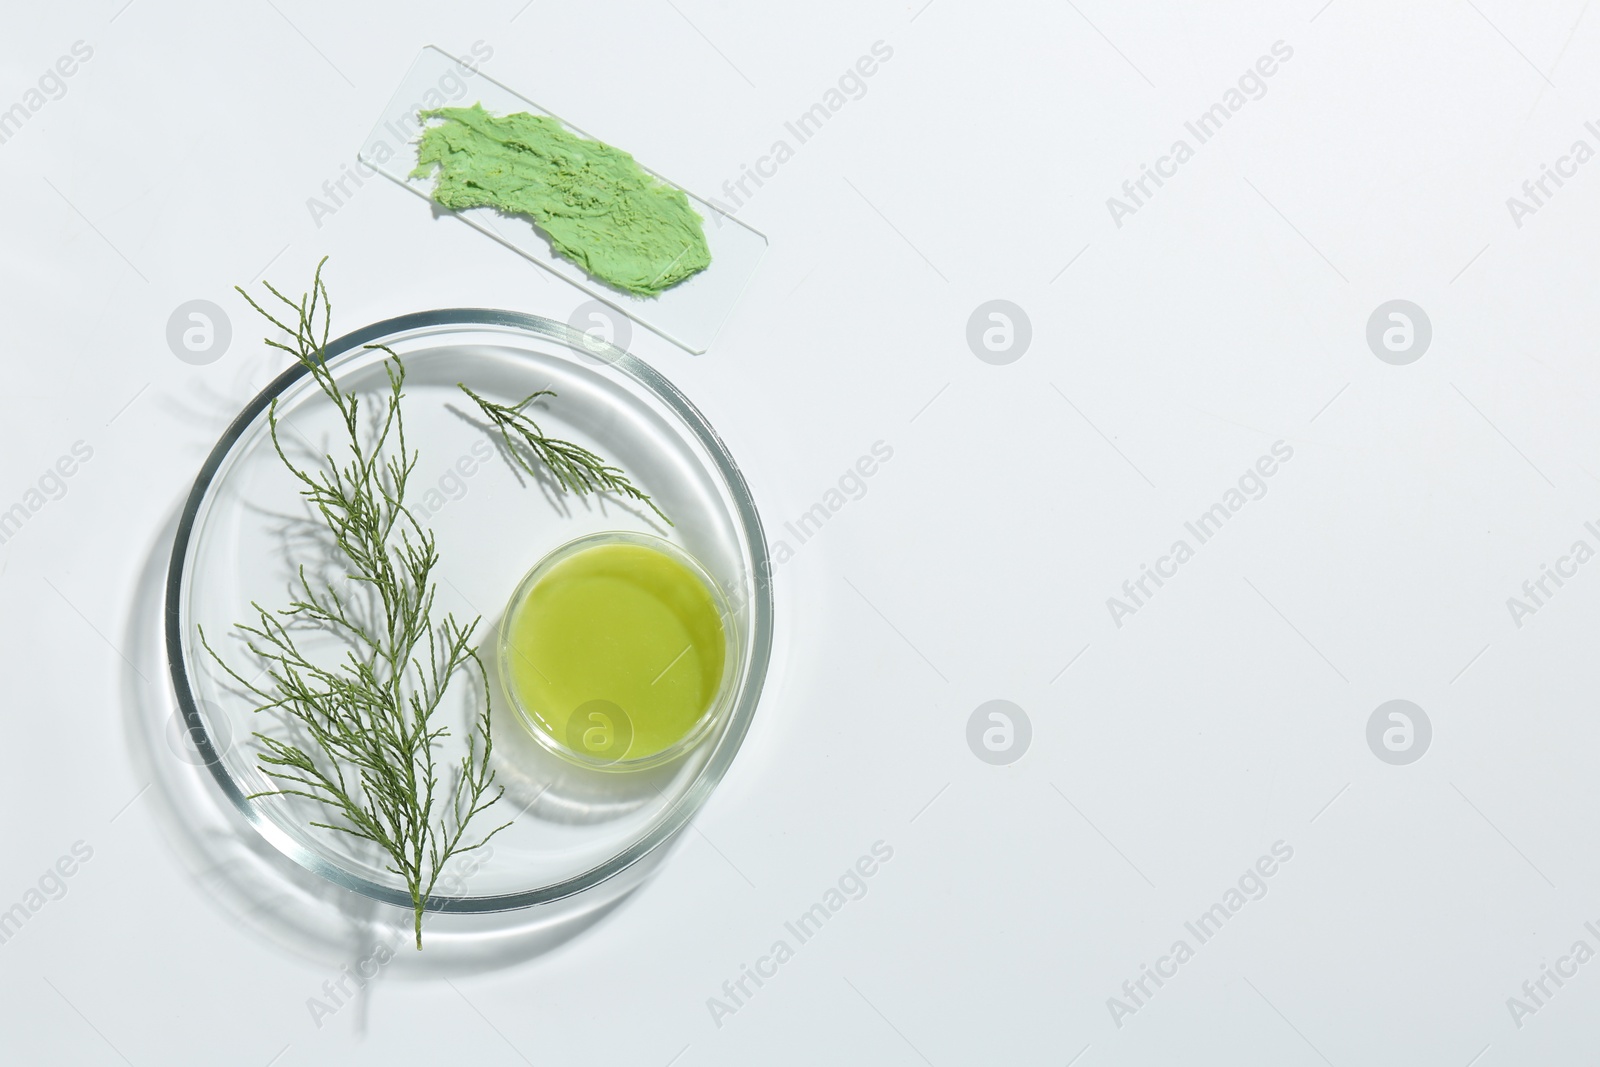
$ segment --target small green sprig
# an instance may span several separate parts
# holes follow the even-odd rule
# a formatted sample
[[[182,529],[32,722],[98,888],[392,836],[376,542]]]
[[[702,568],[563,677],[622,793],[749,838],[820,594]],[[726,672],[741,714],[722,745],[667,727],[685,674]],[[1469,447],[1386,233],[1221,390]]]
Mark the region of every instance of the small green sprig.
[[[515,463],[533,477],[539,476],[535,463],[542,464],[554,477],[564,491],[580,495],[601,492],[611,493],[646,505],[669,526],[674,525],[649,496],[632,484],[622,469],[607,464],[603,458],[576,444],[546,436],[525,409],[536,400],[557,395],[551,390],[539,390],[514,405],[503,405],[486,400],[463,383],[457,386],[472,399],[485,416],[499,430],[507,452]]]
[[[331,815],[311,825],[370,842],[387,856],[389,870],[404,880],[412,902],[416,947],[421,950],[424,907],[449,860],[480,848],[509,823],[469,838],[469,824],[502,796],[491,767],[491,712],[486,672],[471,639],[480,619],[464,624],[447,612],[436,618],[434,571],[440,559],[433,534],[405,506],[406,488],[419,454],[407,446],[401,407],[406,370],[396,353],[381,344],[366,347],[387,352],[388,389],[374,427],[362,433],[360,399],[342,388],[325,363],[332,311],[319,262],[310,292],[294,301],[269,284],[265,289],[288,309],[286,323],[238,289],[257,312],[293,339],[289,344],[268,337],[267,344],[289,353],[305,368],[341,417],[346,440],[343,460],[326,453],[313,467],[300,467],[284,450],[275,399],[267,414],[273,446],[340,549],[354,592],[345,595],[299,568],[296,593],[288,608],[272,611],[252,602],[256,619],[236,626],[262,670],[249,681],[199,636],[209,655],[260,703],[257,712],[284,712],[299,735],[291,740],[257,732],[262,770],[278,787],[253,796],[297,796],[320,802]],[[435,752],[452,732],[436,720],[447,689],[463,673],[477,679],[482,698],[460,761],[443,781]],[[308,628],[338,636],[346,648],[343,660],[330,667],[303,654],[297,635]]]

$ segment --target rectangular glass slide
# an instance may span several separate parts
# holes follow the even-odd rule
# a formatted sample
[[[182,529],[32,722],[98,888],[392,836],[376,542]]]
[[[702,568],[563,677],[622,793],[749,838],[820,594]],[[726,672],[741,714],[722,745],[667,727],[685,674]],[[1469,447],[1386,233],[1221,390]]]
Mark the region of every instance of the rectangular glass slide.
[[[703,353],[714,340],[754,272],[767,246],[766,237],[687,190],[682,190],[703,219],[711,257],[711,266],[654,298],[632,295],[589,275],[581,266],[554,253],[547,238],[527,218],[507,217],[486,206],[455,212],[463,221],[694,354]],[[432,177],[410,177],[417,164],[417,142],[423,127],[417,112],[441,106],[470,106],[476,102],[495,114],[522,112],[552,116],[580,136],[601,141],[434,46],[424,48],[386,107],[358,154],[363,163],[432,203]],[[680,189],[676,184],[650,170],[652,175]]]

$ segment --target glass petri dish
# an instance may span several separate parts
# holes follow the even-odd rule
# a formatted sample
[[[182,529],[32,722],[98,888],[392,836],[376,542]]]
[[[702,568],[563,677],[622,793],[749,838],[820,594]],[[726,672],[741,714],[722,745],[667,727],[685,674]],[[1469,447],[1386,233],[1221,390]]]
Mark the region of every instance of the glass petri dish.
[[[587,536],[631,532],[665,540],[694,561],[723,595],[729,655],[720,704],[692,745],[649,768],[622,775],[576,764],[539,743],[497,692],[493,694],[493,765],[505,795],[474,827],[510,823],[473,862],[459,892],[430,897],[429,911],[482,912],[517,909],[572,897],[607,883],[669,841],[703,804],[733,761],[757,708],[770,661],[773,619],[768,548],[745,478],[712,427],[677,389],[641,360],[559,322],[511,311],[460,309],[422,312],[377,323],[329,343],[328,362],[343,388],[377,399],[386,388],[385,353],[364,346],[385,344],[404,362],[406,443],[420,455],[406,498],[438,540],[437,609],[471,621],[491,682],[500,673],[495,636],[511,592],[535,564],[560,546]],[[342,562],[272,446],[267,413],[275,404],[283,441],[308,461],[332,449],[341,432],[335,411],[301,367],[282,373],[240,413],[207,458],[183,508],[167,574],[165,644],[176,698],[200,754],[224,794],[271,846],[313,873],[380,902],[410,908],[405,885],[365,843],[309,825],[326,815],[305,798],[264,795],[275,787],[259,766],[257,732],[273,727],[199,642],[201,630],[228,665],[243,673],[255,666],[234,626],[253,617],[251,606],[286,607],[300,566],[318,580],[340,581]],[[619,467],[674,520],[670,527],[646,510],[609,497],[574,497],[510,464],[499,436],[456,386],[463,381],[490,401],[512,404],[541,389],[555,392],[529,410],[546,433],[588,447]],[[471,687],[457,685],[457,701],[440,710],[458,738],[471,720]]]
[[[620,773],[650,768],[671,761],[698,744],[728,708],[738,659],[739,630],[731,623],[725,593],[695,559],[669,541],[650,534],[620,531],[588,535],[561,546],[538,563],[512,593],[498,631],[497,666],[504,703],[516,711],[535,739],[554,754],[586,768]],[[529,661],[525,652],[515,646],[518,615],[541,592],[553,594],[552,585],[563,582],[569,563],[595,559],[597,549],[645,550],[649,566],[670,565],[666,578],[685,581],[689,589],[662,589],[669,597],[694,601],[684,607],[704,607],[717,615],[718,632],[699,642],[661,597],[647,595],[651,609],[667,616],[678,636],[665,645],[661,636],[648,635],[655,659],[627,665],[616,662],[637,659],[628,646],[644,644],[628,634],[608,631],[598,642],[609,646],[602,654],[598,674],[620,673],[622,678],[590,679],[552,707],[551,668]],[[615,620],[599,621],[611,605],[577,605],[570,600],[560,624],[602,628]],[[669,691],[672,697],[660,700],[650,699],[664,680],[672,687],[710,657],[720,662],[713,670],[699,675],[703,684]],[[633,574],[618,574],[615,566],[603,573],[600,581],[632,585],[637,592],[643,584]],[[651,738],[653,724],[664,727],[671,740]],[[709,693],[704,692],[703,678],[714,672],[716,679]],[[574,641],[574,635],[547,635],[565,643]],[[536,696],[523,692],[529,686],[543,691]]]

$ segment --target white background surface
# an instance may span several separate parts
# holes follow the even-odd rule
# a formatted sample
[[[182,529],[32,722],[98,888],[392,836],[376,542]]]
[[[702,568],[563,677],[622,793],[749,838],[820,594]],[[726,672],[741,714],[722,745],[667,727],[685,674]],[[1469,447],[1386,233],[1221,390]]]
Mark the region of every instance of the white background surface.
[[[1585,0],[1176,5],[815,4],[781,7],[696,0],[611,5],[239,3],[109,2],[14,10],[0,46],[0,109],[82,39],[94,56],[0,151],[5,380],[0,399],[0,506],[10,506],[79,439],[94,456],[0,551],[0,653],[5,670],[0,909],[81,839],[94,856],[0,951],[0,1059],[12,1064],[619,1063],[1441,1064],[1574,1063],[1592,1052],[1600,962],[1589,962],[1518,1028],[1506,1003],[1600,919],[1593,634],[1600,607],[1600,563],[1591,563],[1518,629],[1505,602],[1600,519],[1596,284],[1600,162],[1589,164],[1519,229],[1505,201],[1600,119],[1600,17]],[[494,305],[565,318],[585,296],[380,179],[316,226],[306,205],[339,172],[422,44],[462,52],[481,39],[495,50],[484,70],[706,196],[753,162],[878,39],[894,57],[740,212],[772,248],[721,340],[701,358],[637,330],[633,346],[700,405],[743,465],[775,538],[880,439],[895,456],[779,573],[782,673],[729,777],[659,875],[592,929],[547,955],[449,980],[385,976],[361,1007],[315,1023],[306,1003],[339,965],[239,920],[183,857],[134,753],[143,703],[125,665],[155,624],[136,595],[199,462],[225,423],[277,369],[229,288],[263,272],[295,289],[326,252],[344,328],[424,307]],[[1295,458],[1135,616],[1115,627],[1105,603],[1281,439]],[[1138,214],[1115,226],[1105,203],[1281,39],[1294,57]],[[716,1026],[706,1004],[879,839],[895,858],[736,1014]],[[1280,839],[1295,852],[1254,900],[1120,1028],[1106,1004]],[[198,297],[230,309],[236,336],[225,358],[200,368],[176,360],[163,336],[173,308]],[[1009,768],[981,763],[964,740],[972,709],[996,697],[1017,702],[1032,720],[1032,747]],[[1409,367],[1380,363],[1363,338],[1374,307],[1413,299],[1433,320],[1433,347]],[[972,309],[999,296],[1027,310],[1033,345],[1008,367],[980,363],[964,340]],[[1425,708],[1435,736],[1419,763],[1390,767],[1366,747],[1367,717],[1393,697]]]

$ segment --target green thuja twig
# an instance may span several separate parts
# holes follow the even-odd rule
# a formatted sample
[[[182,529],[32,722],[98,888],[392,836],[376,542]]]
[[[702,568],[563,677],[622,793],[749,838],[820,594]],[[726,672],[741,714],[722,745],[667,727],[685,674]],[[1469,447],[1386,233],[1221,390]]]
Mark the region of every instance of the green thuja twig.
[[[546,436],[525,410],[536,399],[557,394],[550,390],[539,390],[514,405],[502,405],[486,400],[464,384],[457,384],[499,430],[507,451],[515,462],[530,475],[537,477],[535,461],[546,467],[563,490],[579,495],[606,491],[644,504],[670,526],[674,525],[649,496],[633,485],[621,469],[607,464],[600,456],[576,444]]]
[[[439,558],[433,534],[407,508],[404,497],[419,454],[407,446],[401,404],[406,371],[397,354],[383,345],[388,385],[374,428],[361,432],[359,397],[343,389],[325,363],[332,311],[319,262],[310,292],[294,301],[267,283],[267,292],[285,307],[282,320],[239,289],[254,310],[293,339],[289,344],[269,338],[267,344],[293,355],[336,409],[343,425],[342,458],[326,453],[311,467],[299,466],[283,449],[276,399],[267,413],[273,446],[335,541],[357,595],[354,599],[300,571],[290,606],[273,611],[253,602],[254,620],[236,626],[262,670],[252,681],[227,664],[200,633],[204,648],[229,676],[261,702],[256,710],[285,713],[301,734],[295,741],[258,732],[260,766],[277,787],[253,796],[296,796],[318,801],[329,814],[311,825],[370,842],[386,855],[387,869],[405,881],[413,909],[416,946],[420,951],[423,910],[445,865],[454,857],[480,848],[509,822],[473,838],[468,826],[503,795],[489,766],[492,749],[490,703],[485,669],[470,639],[480,620],[462,624],[450,613],[436,614],[434,572]],[[441,770],[435,752],[452,733],[435,719],[448,689],[461,673],[475,677],[483,695],[459,763]],[[338,636],[345,647],[344,658],[331,666],[303,655],[295,634],[307,626]]]

